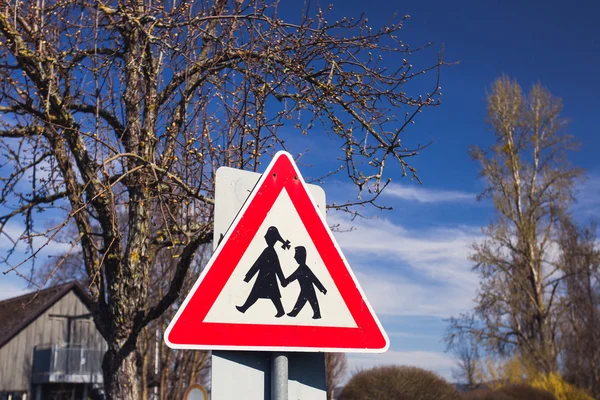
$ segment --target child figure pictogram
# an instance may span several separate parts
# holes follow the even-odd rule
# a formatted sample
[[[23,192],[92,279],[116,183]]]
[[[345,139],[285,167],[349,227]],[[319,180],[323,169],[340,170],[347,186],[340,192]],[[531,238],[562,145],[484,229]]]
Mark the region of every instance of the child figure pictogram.
[[[300,286],[300,293],[293,310],[286,315],[292,317],[296,317],[308,301],[313,311],[313,319],[320,319],[321,317],[320,309],[316,293],[314,288],[315,286],[325,295],[327,291],[312,271],[306,264],[306,250],[304,246],[295,247],[295,253],[294,257],[299,265],[297,269],[287,278],[286,278],[284,287],[297,279]]]
[[[257,273],[258,275],[253,287],[245,303],[241,306],[235,306],[239,312],[244,313],[260,299],[270,299],[273,303],[277,311],[275,317],[279,318],[285,314],[281,299],[281,293],[278,284],[278,279],[283,287],[287,286],[274,245],[279,241],[283,243],[282,248],[286,250],[290,248],[290,241],[282,239],[276,227],[271,226],[265,235],[266,247],[246,275],[244,281],[248,283]]]

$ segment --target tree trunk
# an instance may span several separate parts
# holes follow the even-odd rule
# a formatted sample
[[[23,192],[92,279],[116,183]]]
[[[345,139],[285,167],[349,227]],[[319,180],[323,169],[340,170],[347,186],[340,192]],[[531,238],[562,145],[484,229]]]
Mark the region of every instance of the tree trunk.
[[[133,351],[123,358],[118,353],[111,349],[106,352],[103,361],[103,369],[104,387],[107,400],[139,400],[141,392],[138,377],[135,352]]]
[[[148,359],[147,354],[145,351],[141,356],[141,387],[142,393],[141,400],[148,400],[148,385],[147,381],[148,371]]]
[[[169,381],[171,368],[164,366],[170,366],[173,352],[170,348],[166,347],[162,341],[161,346],[161,362],[163,366],[160,371],[160,400],[168,400],[167,394],[169,393]],[[164,361],[162,358],[163,353],[164,355]]]

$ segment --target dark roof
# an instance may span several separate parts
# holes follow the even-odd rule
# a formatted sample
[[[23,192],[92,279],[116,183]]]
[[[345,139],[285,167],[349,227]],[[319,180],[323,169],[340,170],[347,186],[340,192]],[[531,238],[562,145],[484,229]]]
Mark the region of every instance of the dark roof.
[[[69,282],[20,296],[8,299],[0,302],[0,348],[54,304],[72,290],[89,306],[90,299],[85,290],[78,282]]]

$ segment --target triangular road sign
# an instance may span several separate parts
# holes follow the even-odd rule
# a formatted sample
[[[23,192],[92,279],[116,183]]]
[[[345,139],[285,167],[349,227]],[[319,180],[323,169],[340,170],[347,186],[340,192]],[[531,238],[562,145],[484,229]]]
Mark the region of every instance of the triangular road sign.
[[[388,339],[310,193],[291,156],[285,152],[278,152],[256,185],[166,331],[165,340],[169,347],[181,349],[209,349],[297,351],[385,352],[389,346]]]

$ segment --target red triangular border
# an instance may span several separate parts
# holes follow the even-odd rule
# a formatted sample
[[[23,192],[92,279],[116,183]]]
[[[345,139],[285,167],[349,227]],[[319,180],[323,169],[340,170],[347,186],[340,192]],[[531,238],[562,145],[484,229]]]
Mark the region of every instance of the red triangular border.
[[[326,223],[307,190],[306,185],[291,156],[285,152],[278,152],[258,183],[197,281],[167,329],[164,340],[169,347],[183,349],[275,350],[304,351],[382,352],[389,348],[389,340],[366,299]],[[356,323],[357,328],[314,326],[218,323],[203,321],[284,187],[286,189],[297,212]]]

